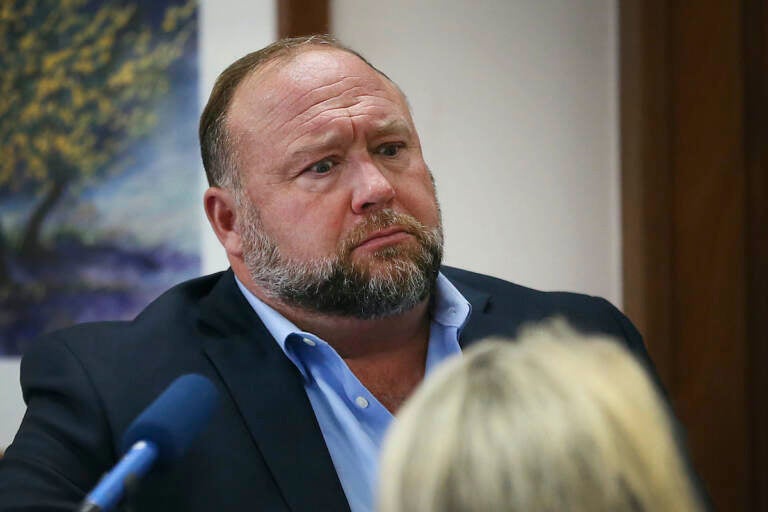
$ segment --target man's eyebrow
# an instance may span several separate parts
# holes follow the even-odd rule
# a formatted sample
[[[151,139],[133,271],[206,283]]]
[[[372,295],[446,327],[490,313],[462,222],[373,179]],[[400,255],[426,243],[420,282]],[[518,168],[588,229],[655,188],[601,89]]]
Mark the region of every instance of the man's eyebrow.
[[[329,148],[339,144],[343,136],[336,134],[326,134],[323,136],[315,139],[289,152],[290,159],[298,159],[305,156],[323,152]],[[410,134],[412,130],[409,124],[401,119],[392,119],[383,121],[373,128],[373,136],[384,136],[394,134],[402,134],[400,133]]]
[[[392,119],[383,122],[374,128],[374,133],[379,136],[386,135],[404,133],[410,133],[411,129],[408,123],[401,119]]]
[[[325,135],[312,140],[294,150],[290,150],[288,154],[289,158],[293,160],[302,159],[308,155],[312,155],[326,151],[329,148],[339,144],[341,136],[334,134],[325,134]]]
[[[325,134],[325,135],[310,141],[293,150],[289,150],[287,156],[289,161],[295,163],[322,153],[339,144],[343,137],[338,134]],[[383,121],[373,128],[373,137],[381,137],[396,134],[410,134],[412,130],[409,124],[401,119],[391,119]]]

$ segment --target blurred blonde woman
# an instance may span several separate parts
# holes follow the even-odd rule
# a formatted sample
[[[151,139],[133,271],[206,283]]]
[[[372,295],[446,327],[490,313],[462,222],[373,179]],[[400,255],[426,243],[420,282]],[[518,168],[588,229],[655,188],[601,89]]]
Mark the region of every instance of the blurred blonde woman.
[[[543,327],[525,330],[516,343],[494,340],[481,342],[434,372],[402,409],[385,442],[382,456],[379,512],[620,511],[702,511],[675,443],[664,405],[644,372],[627,351],[608,338],[580,335],[558,320]]]

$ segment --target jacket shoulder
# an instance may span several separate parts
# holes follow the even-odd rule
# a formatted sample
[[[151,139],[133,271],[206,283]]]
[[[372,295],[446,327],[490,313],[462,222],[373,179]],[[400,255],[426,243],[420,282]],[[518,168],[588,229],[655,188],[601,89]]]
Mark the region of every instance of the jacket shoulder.
[[[574,327],[584,332],[607,334],[624,342],[631,350],[644,352],[641,336],[629,320],[614,306],[604,298],[574,292],[537,290],[494,277],[452,267],[443,267],[440,271],[467,297],[485,297],[482,301],[474,300],[470,326],[466,334],[473,336],[473,340],[490,335],[500,335],[513,338],[522,326],[548,320],[555,317],[564,318]]]
[[[499,278],[458,268],[444,266],[441,271],[457,288],[480,291],[489,295],[491,304],[502,302],[513,302],[516,306],[539,307],[546,309],[553,308],[560,308],[577,307],[581,304],[592,304],[596,300],[603,301],[603,299],[580,293],[563,291],[543,291],[521,285]]]
[[[132,320],[101,321],[81,323],[57,330],[42,336],[38,341],[32,344],[32,348],[38,345],[63,340],[80,340],[79,342],[87,342],[94,339],[104,340],[115,336],[119,338],[123,332],[130,333],[131,330],[146,328],[159,324],[172,325],[179,325],[179,320],[184,319],[187,323],[200,301],[205,298],[226,273],[220,272],[182,282],[168,289],[150,303]]]
[[[21,364],[22,376],[41,373],[34,368],[44,368],[49,371],[62,361],[71,358],[81,367],[92,375],[93,380],[101,383],[101,376],[106,383],[117,378],[133,379],[134,372],[138,370],[145,374],[164,373],[164,368],[184,365],[186,359],[198,359],[200,340],[198,321],[201,303],[226,273],[217,273],[181,283],[169,289],[152,302],[132,320],[91,322],[78,324],[46,334],[29,345],[23,356]]]

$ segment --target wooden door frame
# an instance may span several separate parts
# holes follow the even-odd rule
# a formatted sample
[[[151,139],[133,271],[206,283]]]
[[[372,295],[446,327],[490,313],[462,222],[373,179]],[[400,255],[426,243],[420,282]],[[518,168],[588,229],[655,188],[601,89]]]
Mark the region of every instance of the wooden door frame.
[[[330,0],[277,0],[277,12],[278,38],[293,37],[315,34],[325,34],[330,32]]]
[[[714,0],[706,2],[668,2],[661,0],[623,0],[619,3],[621,154],[624,302],[626,311],[642,331],[662,379],[688,432],[694,461],[719,510],[768,510],[768,451],[768,400],[763,390],[768,388],[765,372],[768,353],[768,131],[766,124],[768,52],[768,14],[763,0]]]

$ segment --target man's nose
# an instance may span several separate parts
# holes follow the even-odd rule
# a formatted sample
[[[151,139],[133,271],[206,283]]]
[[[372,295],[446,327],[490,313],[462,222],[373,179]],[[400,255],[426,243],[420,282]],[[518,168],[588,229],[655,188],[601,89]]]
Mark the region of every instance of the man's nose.
[[[377,166],[372,159],[369,158],[359,163],[352,199],[352,210],[357,214],[363,214],[389,205],[396,194],[395,190],[387,176]]]

